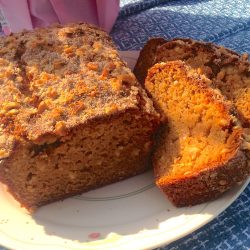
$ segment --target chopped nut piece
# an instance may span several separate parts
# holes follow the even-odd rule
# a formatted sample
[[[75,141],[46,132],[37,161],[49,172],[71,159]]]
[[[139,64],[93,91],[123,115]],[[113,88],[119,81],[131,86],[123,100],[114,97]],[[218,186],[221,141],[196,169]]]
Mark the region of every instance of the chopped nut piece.
[[[104,68],[100,77],[101,81],[102,80],[106,79],[109,73],[109,70],[106,68]]]
[[[92,90],[89,94],[89,96],[94,97],[97,95],[97,91],[96,90]]]
[[[222,70],[223,71],[221,71],[217,74],[217,78],[220,80],[221,80],[225,77],[226,73],[226,72]]]
[[[68,103],[72,102],[72,101],[74,98],[74,93],[72,92],[67,92],[69,93],[64,93],[61,97],[60,99],[62,100],[62,103]]]
[[[46,102],[44,101],[40,102],[40,103],[37,109],[38,111],[38,113],[43,113],[47,108],[48,110],[48,106]]]
[[[121,80],[119,79],[114,78],[110,80],[111,86],[114,91],[120,91],[122,88]]]
[[[51,87],[48,89],[48,96],[54,99],[58,97],[58,94],[56,90]]]
[[[19,110],[15,109],[12,109],[8,111],[7,115],[15,115],[19,113]]]
[[[105,112],[107,113],[111,113],[117,110],[117,105],[116,104],[112,104],[112,105],[105,108]]]
[[[83,48],[78,48],[76,51],[76,55],[81,56],[83,56],[85,52],[85,49]]]
[[[199,66],[199,68],[197,68],[197,73],[199,74],[203,74],[202,70]]]
[[[44,72],[41,74],[41,79],[42,81],[46,81],[50,79],[50,75]]]
[[[219,121],[219,125],[224,126],[225,126],[229,125],[227,120],[226,119],[222,119]]]
[[[67,128],[65,124],[65,122],[61,121],[60,121],[56,123],[54,132],[58,135],[61,136],[63,136],[67,134]]]
[[[72,47],[66,47],[65,46],[64,51],[66,54],[70,54],[74,52],[73,51]]]
[[[71,104],[72,110],[72,114],[76,114],[83,110],[85,106],[83,101],[79,101],[77,102],[72,105]]]
[[[4,110],[8,110],[15,109],[20,107],[20,104],[15,102],[10,102],[3,104],[3,106]]]
[[[55,135],[47,134],[42,136],[41,136],[37,138],[34,140],[32,141],[36,144],[41,145],[46,143],[49,144],[53,143],[58,139]],[[45,157],[45,155],[40,156],[43,157]]]
[[[60,108],[54,108],[52,111],[52,117],[56,120],[60,118],[63,113],[63,110]]]
[[[21,76],[17,76],[15,80],[20,83],[21,81],[22,83],[23,79]]]
[[[87,65],[88,69],[91,70],[97,71],[98,69],[98,64],[97,63],[89,62]]]
[[[87,85],[82,82],[82,81],[78,81],[80,82],[77,82],[76,89],[77,90],[75,94],[77,95],[81,95],[87,92],[88,91],[88,87],[86,86]]]
[[[232,152],[232,149],[228,148],[224,148],[221,150],[221,154],[224,154]]]
[[[102,47],[102,46],[101,42],[97,41],[99,42],[94,42],[93,46],[91,46],[95,49],[93,50],[96,54]]]

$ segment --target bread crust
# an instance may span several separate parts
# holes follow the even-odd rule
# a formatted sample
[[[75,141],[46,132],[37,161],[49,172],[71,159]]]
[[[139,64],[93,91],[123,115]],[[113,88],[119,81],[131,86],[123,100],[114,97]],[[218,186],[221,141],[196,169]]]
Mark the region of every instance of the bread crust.
[[[200,172],[174,180],[170,182],[163,179],[165,178],[160,178],[156,179],[156,183],[158,187],[162,190],[173,204],[177,207],[191,206],[216,199],[225,192],[234,186],[241,183],[246,180],[250,173],[250,167],[245,155],[242,151],[238,150],[233,157],[226,163],[215,167],[211,169],[206,169]],[[155,173],[157,176],[157,169]]]
[[[157,48],[165,43],[167,41],[163,38],[151,38],[153,39],[149,39],[140,52],[139,57],[133,71],[137,79],[142,86],[144,86],[145,78],[146,78],[148,69],[154,65],[154,59]]]

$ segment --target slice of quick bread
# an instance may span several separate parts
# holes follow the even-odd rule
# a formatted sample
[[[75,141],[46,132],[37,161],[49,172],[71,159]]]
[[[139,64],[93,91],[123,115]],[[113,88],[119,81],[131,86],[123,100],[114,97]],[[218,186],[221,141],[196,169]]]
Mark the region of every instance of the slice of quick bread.
[[[212,43],[197,41],[190,39],[176,39],[168,41],[158,40],[161,38],[156,38],[148,41],[142,50],[138,59],[134,72],[141,84],[144,84],[144,80],[147,74],[148,69],[154,64],[160,62],[165,62],[177,60],[181,60],[185,62],[193,68],[197,69],[201,74],[205,74],[212,81],[211,86],[221,91],[222,94],[235,105],[242,123],[243,127],[249,130],[250,126],[250,64],[247,54],[240,55],[222,46],[219,46]],[[156,45],[155,40],[160,42]]]
[[[157,109],[162,114],[162,119],[167,121],[163,127],[159,137],[158,145],[156,148],[153,159],[154,170],[156,179],[156,184],[176,206],[187,206],[197,204],[214,199],[237,183],[246,179],[250,171],[250,167],[243,149],[245,144],[243,137],[243,130],[234,114],[234,110],[230,103],[219,92],[208,86],[212,84],[208,78],[202,75],[181,61],[174,61],[172,62],[155,64],[149,71],[145,83],[146,89],[151,96]]]

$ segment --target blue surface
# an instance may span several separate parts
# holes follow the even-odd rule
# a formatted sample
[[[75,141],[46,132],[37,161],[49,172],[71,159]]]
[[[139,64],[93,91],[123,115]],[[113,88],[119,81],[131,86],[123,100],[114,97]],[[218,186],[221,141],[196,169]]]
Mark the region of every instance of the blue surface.
[[[187,37],[214,42],[228,47],[241,53],[245,52],[250,53],[250,0],[242,0],[238,1],[230,0],[177,0],[173,1],[151,0],[144,1],[132,0],[123,0],[121,13],[111,33],[114,40],[121,50],[136,50],[141,48],[146,41],[151,37],[164,37],[168,39],[176,37]],[[185,250],[216,249],[220,250],[225,249],[232,249],[241,250],[250,249],[250,184],[243,193],[230,207],[214,220],[204,227],[188,236],[169,245],[158,249],[159,250]]]
[[[167,38],[182,37],[188,37],[210,41],[227,46],[241,53],[246,52],[250,53],[250,0],[188,0],[148,0],[144,1],[132,0],[121,0],[121,4],[122,8],[118,19],[111,33],[111,34],[119,49],[126,50],[140,49],[143,45],[150,37],[159,36]],[[184,250],[216,249],[220,250],[227,249],[245,250],[250,249],[250,184],[247,188],[241,195],[230,207],[214,220],[204,227],[188,236],[169,245],[158,249],[159,250]]]

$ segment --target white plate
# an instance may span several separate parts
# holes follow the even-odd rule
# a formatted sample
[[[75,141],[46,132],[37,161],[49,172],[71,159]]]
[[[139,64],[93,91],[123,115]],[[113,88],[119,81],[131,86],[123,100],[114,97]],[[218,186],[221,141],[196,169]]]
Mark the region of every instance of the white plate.
[[[175,208],[154,185],[152,171],[121,182],[98,189],[93,191],[42,207],[32,216],[27,213],[24,209],[20,208],[18,203],[7,193],[4,186],[0,184],[0,244],[12,249],[25,250],[45,249],[48,250],[61,250],[72,249],[77,250],[106,249],[112,249],[116,250],[121,249],[149,249],[170,243],[194,231],[209,222],[225,209],[237,198],[247,185],[249,181],[235,187],[215,201],[188,208]],[[138,52],[123,52],[122,55],[132,69],[138,54]]]

